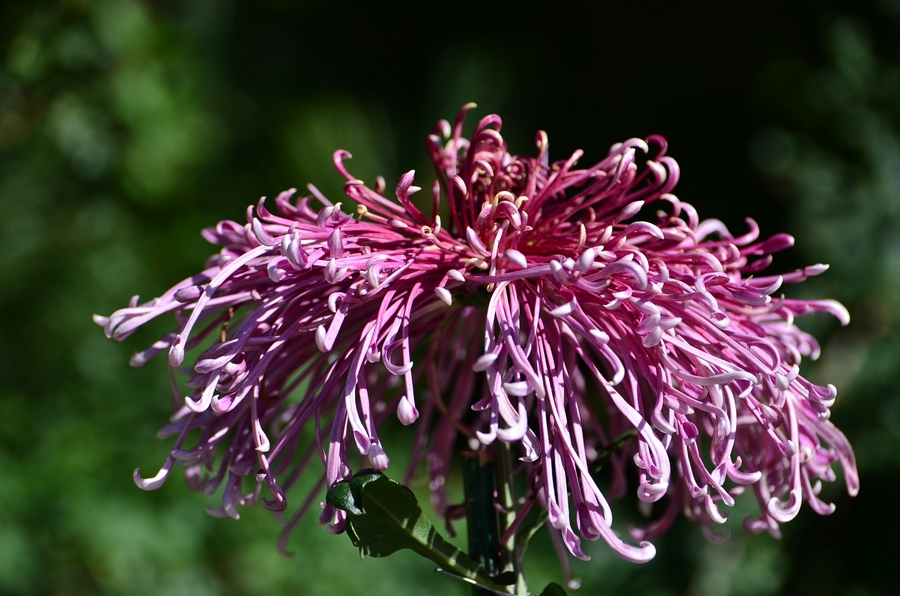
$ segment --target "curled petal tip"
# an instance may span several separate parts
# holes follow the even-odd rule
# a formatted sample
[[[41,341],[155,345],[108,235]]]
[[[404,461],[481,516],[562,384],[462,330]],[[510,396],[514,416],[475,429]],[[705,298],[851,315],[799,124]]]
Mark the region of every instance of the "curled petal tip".
[[[399,196],[406,196],[412,185],[413,180],[415,175],[415,170],[410,170],[401,176],[397,185],[396,190],[396,194]]]
[[[452,269],[447,272],[448,277],[456,281],[461,282],[465,282],[466,278],[462,272],[456,269]]]
[[[777,523],[786,523],[794,519],[799,512],[800,506],[800,501],[793,494],[786,503],[776,497],[772,497],[768,502],[766,507],[766,511]]]
[[[434,291],[437,296],[444,302],[449,306],[452,306],[452,302],[453,302],[451,293],[443,287],[437,287]]]
[[[776,373],[776,383],[775,381],[776,388],[780,391],[786,391],[789,385],[789,382],[785,376]]]
[[[206,411],[211,404],[213,395],[209,391],[205,391],[196,401],[189,396],[185,396],[184,401],[186,407],[190,410],[196,413],[201,413]]]
[[[383,448],[376,443],[372,443],[369,448],[367,455],[369,463],[374,470],[381,472],[387,470],[390,461]]]
[[[174,368],[178,367],[183,363],[185,355],[184,348],[180,341],[180,336],[169,350],[168,361],[169,365]]]
[[[327,331],[324,325],[319,325],[316,330],[315,335],[315,342],[317,347],[322,353],[330,351],[326,343],[326,339]]]
[[[254,217],[252,221],[251,227],[254,235],[261,244],[268,246],[274,246],[278,245],[282,242],[276,239],[270,235],[258,218]]]
[[[480,356],[472,366],[473,371],[478,372],[484,371],[494,363],[498,359],[498,354],[492,353],[487,353]]]
[[[616,217],[616,221],[624,221],[633,217],[643,208],[645,201],[641,200],[637,200],[624,206]]]
[[[478,442],[482,445],[488,446],[492,444],[496,438],[496,432],[490,432],[486,433],[481,431],[476,431],[476,437]]]
[[[224,507],[206,507],[205,509],[208,515],[212,517],[221,519],[228,518],[236,520],[240,520],[240,516],[237,511],[233,506],[228,508]]]
[[[558,318],[565,317],[573,313],[575,308],[574,300],[549,311],[549,314],[553,316]]]
[[[646,142],[642,139],[638,138],[632,138],[625,142],[625,144],[634,147],[639,148],[644,153],[649,153],[649,147]]]
[[[523,397],[527,395],[532,391],[527,381],[518,381],[516,382],[504,382],[503,385],[504,390],[510,395],[519,397]]]
[[[137,368],[144,366],[149,360],[148,356],[143,352],[135,352],[131,357],[128,364],[132,367]]]
[[[640,564],[649,562],[656,556],[656,549],[654,545],[647,541],[641,541],[637,547],[629,545],[618,539],[618,542],[610,544],[618,555],[631,562]]]
[[[140,468],[136,468],[133,473],[133,479],[138,488],[147,491],[155,490],[162,486],[165,482],[169,473],[169,468],[164,466],[155,476],[147,479],[143,478],[140,473]]]
[[[609,342],[610,338],[608,334],[600,330],[596,329],[590,329],[589,333],[598,343],[603,344]]]
[[[831,307],[830,312],[838,319],[842,326],[848,325],[851,317],[849,311],[839,302],[835,300],[828,300],[827,302]]]
[[[528,263],[526,258],[524,254],[519,251],[515,249],[508,249],[504,254],[506,260],[522,269],[526,269],[528,267]]]
[[[593,264],[596,257],[596,253],[593,248],[587,248],[581,255],[578,260],[576,267],[580,273],[584,274],[588,272]]]
[[[649,503],[656,502],[664,497],[668,489],[668,482],[664,481],[656,483],[645,482],[639,487],[638,496],[641,501]]]
[[[173,297],[176,301],[184,303],[193,301],[198,299],[202,293],[203,289],[200,285],[192,285],[191,286],[183,287],[176,291]]]
[[[403,425],[407,426],[416,421],[419,415],[417,408],[413,405],[411,401],[407,396],[403,396],[398,404],[397,411],[398,418]]]

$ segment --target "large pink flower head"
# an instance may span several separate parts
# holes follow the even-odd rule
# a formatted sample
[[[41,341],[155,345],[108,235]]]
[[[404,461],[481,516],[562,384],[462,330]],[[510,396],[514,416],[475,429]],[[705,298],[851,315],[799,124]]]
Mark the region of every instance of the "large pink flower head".
[[[708,527],[722,522],[736,495],[750,487],[759,501],[760,516],[744,522],[748,530],[778,532],[778,525],[795,517],[803,501],[823,515],[834,507],[819,500],[820,480],[834,480],[833,463],[840,462],[851,495],[859,489],[854,457],[847,440],[828,419],[836,388],[816,386],[798,374],[802,356],[818,356],[816,340],[794,325],[794,316],[826,311],[847,324],[848,312],[835,301],[791,300],[775,294],[784,282],[799,282],[826,269],[822,264],[781,275],[758,275],[794,240],[783,233],[761,241],[752,219],[747,233],[735,237],[717,220],[700,221],[694,209],[671,194],[680,173],[661,136],[615,144],[602,162],[578,169],[581,150],[564,161],[550,161],[546,134],[538,133],[535,157],[511,155],[500,133],[501,119],[493,114],[480,120],[469,140],[461,136],[467,105],[452,125],[442,120],[427,141],[438,175],[425,201],[412,202],[414,171],[401,176],[392,200],[380,179],[370,188],[347,172],[343,150],[334,159],[356,211],[332,202],[310,185],[311,197],[296,198],[294,189],[278,195],[270,212],[263,200],[247,211],[247,223],[226,221],[204,231],[204,238],[223,247],[202,272],[175,285],[159,298],[97,319],[110,337],[122,340],[147,321],[170,311],[178,318],[178,329],[131,359],[135,367],[166,351],[170,368],[183,368],[187,350],[212,343],[190,364],[186,398],[173,381],[176,413],[160,435],[177,437],[170,456],[156,477],[134,480],[145,490],[160,487],[176,461],[186,467],[189,485],[209,495],[225,484],[222,503],[212,514],[237,517],[237,505],[253,502],[266,490],[265,507],[285,511],[289,489],[321,459],[320,482],[286,521],[286,534],[328,487],[366,466],[384,471],[390,464],[378,432],[391,415],[418,427],[411,450],[410,476],[426,465],[435,506],[445,514],[451,505],[444,485],[461,435],[476,449],[501,441],[515,445],[530,487],[522,517],[533,503],[546,509],[557,536],[574,556],[585,558],[579,540],[603,538],[620,556],[641,563],[656,552],[647,540],[662,533],[680,510]],[[661,514],[647,528],[630,530],[634,544],[613,531],[609,500],[626,492],[630,465],[636,468],[638,498],[650,504],[669,496]],[[611,459],[611,487],[602,492],[593,475],[592,461],[617,436],[632,429],[638,433]],[[320,520],[341,532],[346,513],[326,504]],[[654,203],[654,221],[638,219]],[[193,428],[200,436],[186,445]]]

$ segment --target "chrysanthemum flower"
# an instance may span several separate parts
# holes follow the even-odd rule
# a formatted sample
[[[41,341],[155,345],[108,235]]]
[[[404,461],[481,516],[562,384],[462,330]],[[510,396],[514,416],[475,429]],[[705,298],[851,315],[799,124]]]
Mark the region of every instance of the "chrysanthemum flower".
[[[469,141],[461,136],[467,105],[452,125],[442,120],[427,141],[438,177],[427,200],[414,204],[414,171],[401,176],[393,199],[385,196],[383,179],[368,187],[345,169],[346,151],[333,157],[356,213],[309,187],[313,196],[296,199],[293,189],[278,196],[271,212],[262,201],[247,210],[247,223],[224,221],[202,235],[222,248],[200,273],[175,285],[159,298],[97,318],[109,337],[122,340],[152,318],[173,311],[178,329],[131,359],[135,367],[166,351],[171,369],[182,368],[187,350],[212,343],[191,363],[188,397],[175,390],[176,412],[160,436],[177,436],[170,457],[155,477],[134,479],[144,490],[160,487],[176,461],[186,467],[189,486],[210,495],[224,483],[222,505],[209,513],[231,517],[266,490],[265,507],[280,511],[301,474],[319,474],[315,488],[286,521],[286,534],[328,487],[363,467],[385,470],[390,463],[378,433],[390,416],[419,427],[410,449],[410,474],[426,463],[435,507],[445,513],[450,505],[444,484],[461,434],[477,447],[503,441],[516,446],[531,490],[526,504],[547,508],[550,523],[571,553],[585,559],[579,537],[605,540],[621,557],[641,563],[656,552],[647,540],[662,533],[680,510],[708,527],[723,520],[736,495],[750,486],[759,501],[760,517],[745,522],[748,530],[778,532],[778,525],[795,517],[803,501],[823,515],[834,507],[819,500],[820,480],[834,480],[833,463],[840,462],[851,495],[859,489],[854,457],[847,440],[828,419],[836,388],[816,386],[798,374],[802,357],[818,357],[817,341],[794,325],[795,316],[824,311],[847,323],[849,313],[838,303],[773,297],[783,283],[799,282],[826,269],[822,264],[781,275],[759,275],[793,239],[783,233],[761,241],[752,219],[747,233],[735,237],[717,220],[700,221],[694,209],[671,194],[680,172],[658,135],[614,145],[605,159],[587,168],[576,168],[581,150],[564,161],[549,161],[547,135],[538,133],[536,157],[510,155],[501,134],[499,116],[481,119]],[[637,546],[614,533],[609,499],[624,494],[629,476],[638,478],[637,497],[648,504],[670,497],[657,521],[630,533]],[[611,462],[613,482],[605,494],[592,476],[592,460],[614,437],[631,429],[638,433]],[[326,504],[320,520],[341,532],[345,513]],[[639,219],[653,202],[654,221]],[[199,429],[199,439],[186,446],[191,429]]]

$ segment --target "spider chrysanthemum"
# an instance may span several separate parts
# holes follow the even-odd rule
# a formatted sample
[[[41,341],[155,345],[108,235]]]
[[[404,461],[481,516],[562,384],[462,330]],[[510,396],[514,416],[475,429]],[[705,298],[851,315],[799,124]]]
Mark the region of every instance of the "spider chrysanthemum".
[[[803,500],[823,515],[834,508],[817,497],[821,480],[834,480],[833,463],[840,462],[851,495],[859,489],[854,457],[847,440],[828,419],[836,389],[814,385],[798,374],[802,356],[817,357],[817,341],[794,325],[794,316],[825,311],[846,324],[849,313],[837,302],[788,299],[775,293],[783,283],[799,282],[826,269],[822,264],[780,275],[761,275],[775,253],[794,244],[785,233],[761,241],[752,219],[747,233],[735,237],[717,220],[700,221],[695,210],[672,194],[680,173],[661,136],[620,142],[599,163],[579,169],[580,150],[564,161],[550,161],[546,134],[538,133],[536,157],[511,155],[500,133],[500,117],[481,119],[469,140],[461,136],[467,105],[452,125],[441,120],[427,144],[438,175],[426,200],[412,201],[414,171],[401,176],[392,200],[379,179],[372,189],[346,171],[343,150],[333,159],[353,208],[329,200],[310,185],[312,196],[296,199],[294,189],[278,195],[270,212],[263,200],[248,209],[246,224],[227,220],[203,232],[206,239],[222,248],[200,273],[175,285],[160,297],[97,319],[110,337],[122,340],[147,321],[172,311],[178,319],[177,329],[131,360],[136,367],[164,351],[172,368],[190,372],[187,397],[175,388],[176,413],[160,434],[177,436],[171,455],[156,477],[134,480],[146,490],[161,486],[176,461],[186,467],[189,485],[209,495],[224,483],[222,503],[212,514],[237,517],[237,505],[255,501],[265,490],[264,506],[282,511],[301,474],[318,474],[316,487],[287,519],[284,537],[327,487],[365,466],[384,471],[390,463],[378,433],[389,416],[418,427],[409,449],[411,475],[426,467],[436,508],[445,513],[451,505],[444,485],[460,438],[483,448],[499,440],[515,446],[530,488],[521,516],[533,505],[545,508],[557,536],[575,556],[584,557],[579,538],[604,539],[621,557],[645,562],[656,552],[647,540],[666,530],[680,509],[706,526],[723,521],[737,494],[750,487],[759,501],[760,515],[744,522],[748,530],[778,532],[778,525],[796,516]],[[668,497],[661,515],[646,528],[629,530],[637,545],[613,532],[609,500],[625,493],[629,478],[636,478],[638,499],[652,503]],[[612,481],[605,493],[592,476],[591,462],[612,439],[632,428],[638,433],[611,461]],[[340,532],[345,513],[327,504],[320,519]],[[212,343],[185,367],[185,352]],[[195,428],[200,438],[185,441]]]

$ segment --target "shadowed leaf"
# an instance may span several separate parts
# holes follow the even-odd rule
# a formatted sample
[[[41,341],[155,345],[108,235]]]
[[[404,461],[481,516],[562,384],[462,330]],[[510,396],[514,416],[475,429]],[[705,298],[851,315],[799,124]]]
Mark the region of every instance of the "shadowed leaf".
[[[409,549],[436,563],[444,570],[494,590],[504,590],[496,578],[492,577],[466,554],[444,540],[432,524],[424,515],[412,491],[382,474],[369,469],[359,472],[349,480],[336,483],[328,492],[326,498],[328,503],[347,512],[347,532],[353,544],[360,549],[360,556],[385,557],[403,549]]]
[[[558,583],[552,582],[547,585],[543,591],[542,591],[540,596],[567,596],[567,594],[563,588]]]

